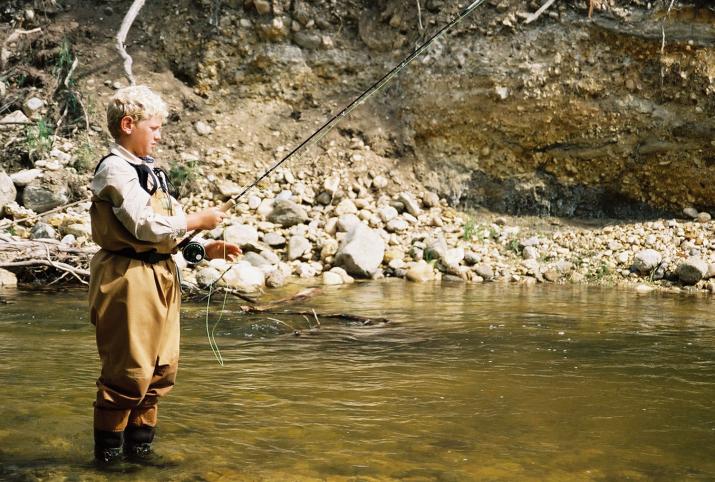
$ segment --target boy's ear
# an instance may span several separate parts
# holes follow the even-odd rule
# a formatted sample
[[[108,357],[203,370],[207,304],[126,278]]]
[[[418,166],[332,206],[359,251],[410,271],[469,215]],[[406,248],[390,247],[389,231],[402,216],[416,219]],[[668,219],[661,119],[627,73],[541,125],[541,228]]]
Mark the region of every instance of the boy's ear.
[[[121,118],[120,123],[120,130],[123,134],[127,134],[127,135],[131,134],[134,126],[134,121],[132,117],[128,116],[125,116]]]

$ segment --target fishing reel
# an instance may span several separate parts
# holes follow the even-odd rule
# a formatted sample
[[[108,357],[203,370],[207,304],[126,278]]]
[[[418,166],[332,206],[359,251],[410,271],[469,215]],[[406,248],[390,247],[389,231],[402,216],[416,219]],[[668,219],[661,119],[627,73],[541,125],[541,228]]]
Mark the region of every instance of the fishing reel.
[[[191,241],[182,248],[182,254],[187,263],[191,264],[195,264],[201,261],[206,258],[206,254],[204,246],[200,243],[196,241]]]

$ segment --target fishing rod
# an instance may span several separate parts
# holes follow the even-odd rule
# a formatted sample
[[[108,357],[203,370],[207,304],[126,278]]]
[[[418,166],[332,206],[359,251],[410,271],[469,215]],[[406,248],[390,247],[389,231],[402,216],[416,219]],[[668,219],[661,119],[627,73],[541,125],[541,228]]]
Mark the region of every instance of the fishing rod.
[[[218,208],[225,213],[237,204],[237,201],[269,175],[276,169],[302,149],[318,141],[334,128],[342,119],[391,81],[394,77],[447,31],[473,12],[478,7],[486,0],[475,0],[431,37],[419,46],[384,76],[363,92],[348,105],[339,112],[335,114],[319,128],[281,159],[274,164],[251,184]],[[201,244],[193,240],[202,230],[194,230],[177,245],[187,262],[196,263],[205,258],[205,251]]]

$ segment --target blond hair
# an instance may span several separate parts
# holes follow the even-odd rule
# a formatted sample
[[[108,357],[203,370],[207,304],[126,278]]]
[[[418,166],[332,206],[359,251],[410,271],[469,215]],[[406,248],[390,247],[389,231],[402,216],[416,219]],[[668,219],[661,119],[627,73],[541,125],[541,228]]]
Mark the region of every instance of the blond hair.
[[[126,87],[118,90],[110,100],[107,109],[107,126],[110,132],[115,139],[119,138],[121,133],[120,128],[121,119],[126,116],[130,117],[136,122],[156,116],[160,116],[164,122],[168,115],[167,106],[160,96],[144,85]]]

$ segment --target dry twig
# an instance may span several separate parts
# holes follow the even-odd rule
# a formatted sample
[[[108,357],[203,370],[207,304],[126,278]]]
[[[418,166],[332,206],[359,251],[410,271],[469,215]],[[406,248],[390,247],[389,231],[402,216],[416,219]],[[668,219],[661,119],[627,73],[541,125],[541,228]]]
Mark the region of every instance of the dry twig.
[[[534,21],[540,17],[554,2],[555,4],[555,0],[549,0],[541,6],[537,11],[532,14],[526,19],[524,23],[528,24]],[[589,10],[589,17],[591,16]]]
[[[134,0],[134,1],[124,18],[116,37],[117,42],[116,47],[120,55],[124,60],[124,68],[125,74],[131,85],[135,85],[135,80],[132,71],[132,67],[133,61],[131,56],[126,52],[125,43],[128,32],[132,25],[135,19],[145,2],[145,0]]]

